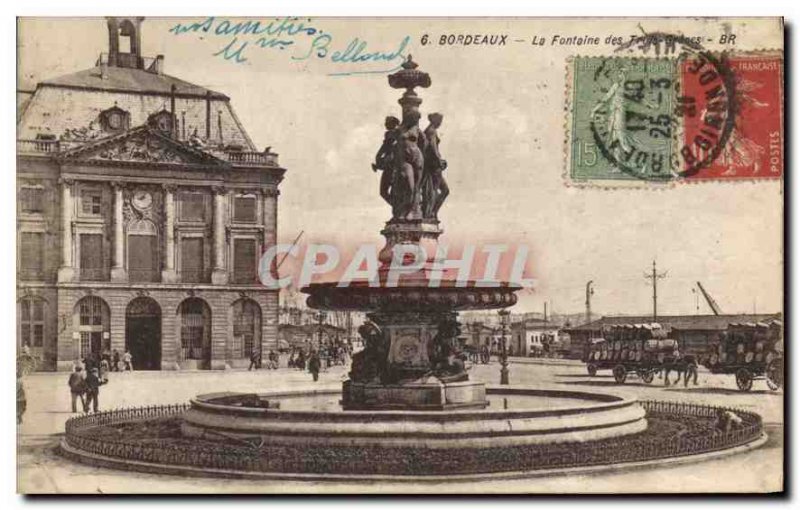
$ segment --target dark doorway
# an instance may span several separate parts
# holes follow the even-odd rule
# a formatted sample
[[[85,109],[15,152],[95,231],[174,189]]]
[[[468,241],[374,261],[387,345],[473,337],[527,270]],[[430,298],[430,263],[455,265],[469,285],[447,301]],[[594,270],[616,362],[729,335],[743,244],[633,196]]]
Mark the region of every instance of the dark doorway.
[[[130,351],[134,370],[161,370],[161,311],[159,305],[152,299],[148,297],[140,297],[135,299],[128,305],[126,313],[126,349]]]

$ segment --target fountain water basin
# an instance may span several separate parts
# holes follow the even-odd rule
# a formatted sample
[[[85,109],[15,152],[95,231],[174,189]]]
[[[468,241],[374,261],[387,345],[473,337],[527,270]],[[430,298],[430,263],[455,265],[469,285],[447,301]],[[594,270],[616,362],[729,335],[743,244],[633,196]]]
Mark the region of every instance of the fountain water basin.
[[[181,429],[185,436],[212,440],[229,441],[233,439],[253,441],[270,446],[335,446],[402,447],[415,449],[480,448],[495,446],[517,446],[554,443],[592,441],[638,433],[648,428],[644,409],[633,399],[604,394],[511,387],[488,387],[485,392],[489,405],[482,409],[462,409],[427,411],[363,411],[343,409],[340,404],[341,392],[336,390],[261,394],[222,393],[201,395],[191,401],[191,407],[184,415]]]

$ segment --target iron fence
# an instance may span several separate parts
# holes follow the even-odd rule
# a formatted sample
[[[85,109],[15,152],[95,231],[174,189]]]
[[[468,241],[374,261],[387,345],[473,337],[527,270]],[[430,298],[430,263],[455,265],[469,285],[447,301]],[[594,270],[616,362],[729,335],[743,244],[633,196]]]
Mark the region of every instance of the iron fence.
[[[732,430],[719,430],[708,426],[695,434],[678,433],[661,438],[643,433],[587,443],[561,443],[520,447],[444,450],[395,447],[389,452],[378,447],[320,447],[249,445],[244,441],[235,444],[194,441],[148,444],[132,439],[100,437],[92,431],[95,427],[116,425],[159,418],[175,418],[188,409],[189,405],[152,406],[115,410],[72,418],[66,422],[66,444],[77,450],[106,457],[178,467],[182,466],[251,472],[362,473],[387,474],[451,474],[513,470],[541,470],[626,463],[713,452],[746,444],[759,438],[763,433],[763,424],[760,415],[744,410],[674,402],[642,401],[648,416],[689,416],[713,419],[721,410],[734,412],[742,419],[742,425]]]

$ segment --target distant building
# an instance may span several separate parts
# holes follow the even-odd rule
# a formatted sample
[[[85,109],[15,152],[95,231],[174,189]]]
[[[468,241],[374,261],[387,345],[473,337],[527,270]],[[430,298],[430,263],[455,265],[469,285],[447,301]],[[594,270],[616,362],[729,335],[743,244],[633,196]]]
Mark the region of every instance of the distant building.
[[[463,338],[464,346],[480,350],[482,347],[487,346],[492,349],[493,343],[498,332],[498,327],[493,327],[479,321],[474,322],[462,323],[462,333],[461,338]]]
[[[657,322],[667,333],[669,337],[678,340],[681,349],[687,353],[698,354],[706,351],[708,345],[723,331],[732,323],[755,323],[768,320],[782,318],[780,313],[773,314],[743,314],[659,316]],[[564,332],[570,335],[570,350],[569,357],[575,359],[581,359],[588,343],[589,339],[601,337],[604,327],[628,324],[648,324],[653,322],[653,316],[622,316],[604,317],[589,323],[574,327],[564,328]]]
[[[528,357],[534,356],[551,355],[556,346],[558,339],[558,325],[543,319],[529,318],[520,322],[512,323],[510,330],[509,346],[514,355]]]
[[[320,345],[320,339],[323,344],[329,345],[347,341],[347,330],[327,324],[320,325],[316,324],[292,325],[294,324],[281,324],[279,327],[279,335],[278,348],[282,350],[297,348],[305,349],[312,348],[317,349]]]

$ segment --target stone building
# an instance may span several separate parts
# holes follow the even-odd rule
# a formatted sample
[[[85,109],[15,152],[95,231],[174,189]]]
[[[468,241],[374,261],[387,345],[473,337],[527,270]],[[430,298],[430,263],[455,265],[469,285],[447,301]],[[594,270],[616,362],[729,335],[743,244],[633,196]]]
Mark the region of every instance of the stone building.
[[[553,354],[558,340],[559,325],[543,319],[535,318],[528,318],[517,322],[512,323],[510,330],[510,338],[509,345],[515,356],[522,356],[526,357],[548,355]]]
[[[164,56],[150,58],[140,55],[142,18],[108,18],[109,47],[92,68],[38,83],[35,90],[18,98],[17,153],[17,328],[18,346],[27,345],[46,370],[70,369],[75,359],[114,350],[131,352],[135,369],[223,368],[245,365],[254,344],[267,350],[277,345],[278,293],[258,283],[259,255],[276,241],[278,186],[285,173],[270,150],[258,151],[238,119],[227,96],[164,74]]]

